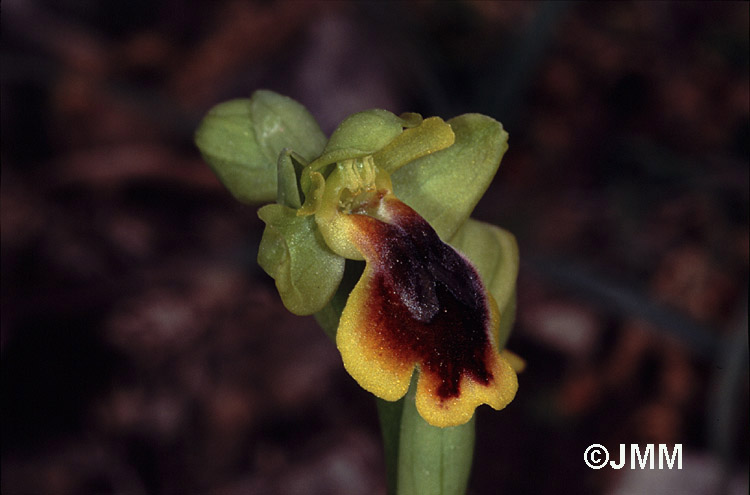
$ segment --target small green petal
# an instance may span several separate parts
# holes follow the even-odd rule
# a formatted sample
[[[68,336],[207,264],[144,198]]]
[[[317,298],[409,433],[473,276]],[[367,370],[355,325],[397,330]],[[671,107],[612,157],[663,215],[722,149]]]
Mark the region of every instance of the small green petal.
[[[206,161],[220,180],[239,201],[249,203],[273,201],[277,195],[277,161],[279,153],[285,148],[290,148],[309,160],[319,155],[325,145],[326,139],[315,120],[303,106],[291,99],[269,91],[256,91],[250,99],[237,99],[222,103],[212,108],[200,124],[195,136],[196,143]]]
[[[304,203],[297,213],[299,215],[311,215],[316,213],[319,209],[322,203],[325,190],[326,181],[322,174],[318,172],[312,171],[308,168],[303,171],[302,179],[302,183],[305,184],[305,178],[307,178],[307,188],[303,188],[305,196]]]
[[[278,184],[277,199],[277,203],[296,209],[300,208],[302,204],[301,194],[299,188],[299,178],[303,168],[307,165],[307,161],[298,154],[286,148],[279,154],[277,167],[277,178]]]
[[[507,148],[508,136],[500,123],[489,117],[477,114],[464,114],[448,121],[455,134],[455,143],[449,147],[418,159],[404,166],[391,175],[396,196],[413,208],[432,225],[442,239],[449,239],[467,218],[489,185]]]
[[[500,350],[505,345],[514,321],[516,305],[516,281],[519,269],[519,252],[515,237],[510,232],[498,227],[472,219],[468,219],[450,240],[450,244],[469,259],[480,274],[485,285],[496,301],[501,315],[498,343]]]
[[[391,141],[383,148],[373,155],[376,165],[387,172],[392,173],[413,160],[448,147],[454,143],[455,139],[451,126],[438,117],[431,117],[426,119],[419,125],[413,128],[405,130]]]
[[[220,180],[236,199],[245,203],[272,201],[276,196],[276,160],[268,159],[257,142],[254,134],[249,99],[237,99],[222,103],[212,108],[205,117],[196,132],[195,141],[203,157]]]
[[[275,163],[280,152],[285,148],[290,148],[309,161],[318,156],[322,151],[326,143],[326,138],[314,118],[301,104],[290,98],[267,90],[259,90],[254,93],[250,100],[250,107],[254,132],[262,151],[267,159]]]
[[[259,250],[258,263],[274,280],[285,307],[294,314],[305,315],[320,311],[334,295],[343,275],[345,261],[328,249],[317,229],[314,216],[298,216],[295,210],[278,204],[273,204],[262,207],[257,214],[266,224]]]

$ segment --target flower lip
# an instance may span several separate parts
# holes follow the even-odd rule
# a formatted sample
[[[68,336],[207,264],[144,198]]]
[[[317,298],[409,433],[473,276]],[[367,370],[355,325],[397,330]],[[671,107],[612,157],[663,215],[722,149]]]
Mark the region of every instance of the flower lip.
[[[422,374],[439,383],[437,392],[440,399],[460,396],[460,378],[464,375],[485,386],[493,379],[492,374],[486,365],[487,355],[492,354],[489,303],[478,276],[472,266],[459,254],[440,240],[427,222],[401,202],[391,199],[388,210],[392,215],[392,224],[361,215],[351,217],[372,241],[370,248],[375,258],[369,296],[365,306],[367,316],[379,330],[378,337],[381,346],[388,348],[401,359],[419,363]]]
[[[430,225],[412,209],[391,194],[382,198],[378,216],[363,214],[341,214],[341,227],[347,226],[349,239],[359,250],[366,262],[365,270],[350,295],[341,317],[337,335],[337,343],[347,370],[363,388],[386,400],[397,400],[406,393],[415,367],[419,370],[416,395],[417,408],[424,419],[435,426],[452,426],[468,422],[478,404],[486,403],[496,409],[502,409],[513,399],[517,386],[515,374],[497,349],[495,338],[499,317],[496,305],[471,263],[451,247],[442,242]]]

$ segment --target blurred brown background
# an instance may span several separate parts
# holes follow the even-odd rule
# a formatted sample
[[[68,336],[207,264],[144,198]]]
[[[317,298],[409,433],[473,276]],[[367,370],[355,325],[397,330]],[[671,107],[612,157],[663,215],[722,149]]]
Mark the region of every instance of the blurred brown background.
[[[474,216],[508,227],[517,235],[522,252],[518,324],[508,346],[529,361],[516,400],[501,414],[479,408],[477,449],[470,494],[745,494],[748,486],[748,383],[747,352],[749,97],[748,2],[517,3],[513,2],[325,2],[2,0],[2,494],[211,494],[382,494],[386,488],[374,401],[345,374],[336,350],[310,318],[293,317],[283,309],[272,282],[254,263],[262,228],[254,208],[235,203],[202,162],[192,142],[192,132],[211,105],[267,87],[305,103],[328,134],[346,114],[373,107],[448,117],[473,110],[502,120],[511,137],[509,153]],[[582,461],[583,451],[593,442],[617,452],[619,443],[683,443],[683,471],[588,469]]]

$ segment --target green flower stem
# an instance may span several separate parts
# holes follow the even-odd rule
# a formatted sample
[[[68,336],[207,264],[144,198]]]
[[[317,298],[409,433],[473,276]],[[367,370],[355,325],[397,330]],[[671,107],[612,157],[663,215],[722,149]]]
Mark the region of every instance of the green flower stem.
[[[405,398],[392,402],[377,398],[376,400],[382,435],[386,467],[387,483],[388,494],[393,495],[397,494],[398,477],[399,467],[399,444],[401,436],[401,421],[405,402]]]
[[[459,426],[443,428],[430,425],[420,416],[415,407],[414,395],[415,379],[407,396],[395,402],[389,402],[377,398],[378,410],[384,446],[389,495],[465,495],[471,470],[475,437],[475,419]]]
[[[442,428],[430,425],[419,414],[416,408],[414,399],[417,380],[412,380],[412,386],[404,399],[400,421],[397,466],[397,478],[396,495],[465,495],[472,464],[475,435],[475,418],[460,426]],[[384,435],[392,425],[383,424]]]

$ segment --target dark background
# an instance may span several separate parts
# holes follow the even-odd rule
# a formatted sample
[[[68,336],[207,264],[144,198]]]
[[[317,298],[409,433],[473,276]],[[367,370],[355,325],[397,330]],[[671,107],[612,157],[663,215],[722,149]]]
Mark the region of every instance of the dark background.
[[[748,2],[517,3],[513,2],[323,2],[2,0],[2,494],[382,494],[386,485],[374,401],[345,374],[336,350],[311,319],[289,315],[255,260],[262,227],[253,207],[237,204],[212,175],[192,144],[192,132],[211,105],[267,87],[306,104],[328,134],[345,115],[372,107],[450,117],[471,110],[500,119],[510,134],[510,150],[474,216],[507,227],[518,236],[522,256],[518,323],[508,346],[528,361],[516,400],[503,412],[478,409],[478,439],[470,494],[746,494],[748,485],[748,383],[747,352],[749,97]],[[588,469],[582,455],[590,443],[601,443],[617,454],[619,444],[682,443],[683,471]]]

